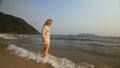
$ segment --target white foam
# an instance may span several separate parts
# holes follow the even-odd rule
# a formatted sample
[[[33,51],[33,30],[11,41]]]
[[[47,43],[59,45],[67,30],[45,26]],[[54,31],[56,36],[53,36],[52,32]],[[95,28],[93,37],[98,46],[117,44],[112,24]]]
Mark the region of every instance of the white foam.
[[[28,35],[17,35],[20,37],[28,37]]]
[[[13,44],[10,44],[7,48],[14,51],[16,54],[22,57],[26,57],[28,59],[34,60],[39,63],[43,63],[41,62],[47,63],[54,67],[55,68],[94,68],[94,65],[85,63],[77,64],[76,64],[69,60],[68,59],[55,57],[49,54],[49,55],[45,57],[41,57],[43,56],[37,53],[31,52],[23,48],[17,46]]]
[[[6,39],[16,39],[18,38],[11,36],[13,35],[4,34],[0,34],[0,37]]]

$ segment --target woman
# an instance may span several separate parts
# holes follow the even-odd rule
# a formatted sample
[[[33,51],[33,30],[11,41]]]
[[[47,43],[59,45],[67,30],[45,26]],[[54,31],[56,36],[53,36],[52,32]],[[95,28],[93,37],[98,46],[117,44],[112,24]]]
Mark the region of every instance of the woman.
[[[47,19],[44,25],[43,26],[42,33],[42,37],[45,48],[44,49],[44,56],[47,56],[48,55],[48,51],[50,47],[50,29],[49,28],[52,24],[52,19]]]

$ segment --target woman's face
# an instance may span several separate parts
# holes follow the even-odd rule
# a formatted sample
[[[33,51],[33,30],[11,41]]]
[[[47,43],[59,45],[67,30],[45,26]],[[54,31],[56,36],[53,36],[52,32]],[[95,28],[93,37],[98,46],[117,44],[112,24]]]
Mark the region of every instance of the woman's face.
[[[51,26],[52,25],[52,21],[51,23],[50,21],[48,26]]]

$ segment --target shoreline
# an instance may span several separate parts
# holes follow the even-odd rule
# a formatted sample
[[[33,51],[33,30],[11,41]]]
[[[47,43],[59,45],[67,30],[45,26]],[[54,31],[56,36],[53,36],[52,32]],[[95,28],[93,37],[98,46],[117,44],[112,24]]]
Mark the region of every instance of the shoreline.
[[[49,64],[41,64],[36,62],[32,60],[28,60],[25,58],[20,57],[15,54],[14,54],[9,50],[6,49],[8,44],[9,44],[9,40],[7,40],[0,38],[0,68],[54,68]]]
[[[9,36],[11,37],[7,36],[9,37],[8,39],[6,35],[5,39],[6,38],[5,40],[3,36],[3,38],[0,38],[0,68],[29,68],[27,67],[32,68],[54,68],[50,65],[52,64],[42,64],[38,63],[35,61],[31,59],[24,58],[19,56],[13,52],[12,51],[12,50],[7,49],[8,45],[11,44],[15,44],[16,46],[24,48],[29,51],[33,51],[32,50],[38,53],[38,49],[37,49],[34,47],[32,47],[31,44],[35,42],[32,40],[32,42],[31,43],[31,39],[30,41],[28,38],[26,42],[26,39],[24,43],[23,41],[25,40],[17,39],[18,40],[14,39],[14,38],[14,36]],[[80,65],[83,63],[85,63],[89,65],[91,64],[96,68],[120,68],[120,58],[113,57],[109,56],[105,56],[104,54],[98,54],[97,52],[97,54],[93,52],[83,50],[79,48],[81,50],[76,51],[78,50],[69,51],[71,50],[67,48],[66,50],[62,49],[62,47],[58,47],[60,48],[56,47],[56,48],[53,46],[52,45],[49,53],[52,55],[53,55],[58,58],[64,58],[69,60],[73,62],[74,64],[82,66]],[[52,44],[54,45],[57,43],[55,42]],[[30,45],[28,47],[27,44],[30,44]],[[25,43],[25,45],[21,45],[23,44]],[[13,39],[11,39],[12,37],[13,37]],[[40,45],[39,47],[41,48]],[[35,50],[33,49],[35,48]],[[52,63],[54,63],[53,61]]]

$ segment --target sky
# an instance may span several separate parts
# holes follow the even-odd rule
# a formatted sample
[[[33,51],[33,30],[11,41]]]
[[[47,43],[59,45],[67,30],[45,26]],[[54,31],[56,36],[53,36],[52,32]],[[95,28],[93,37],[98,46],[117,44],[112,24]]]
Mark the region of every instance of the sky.
[[[0,0],[0,12],[1,12],[12,15],[22,18],[27,22],[37,29],[40,33],[42,31],[42,27],[45,22],[48,18],[51,18],[53,20],[53,24],[50,28],[51,30],[51,34],[64,34],[62,35],[71,34],[78,34],[82,33],[89,34],[95,34],[105,36],[120,36],[120,0]]]

